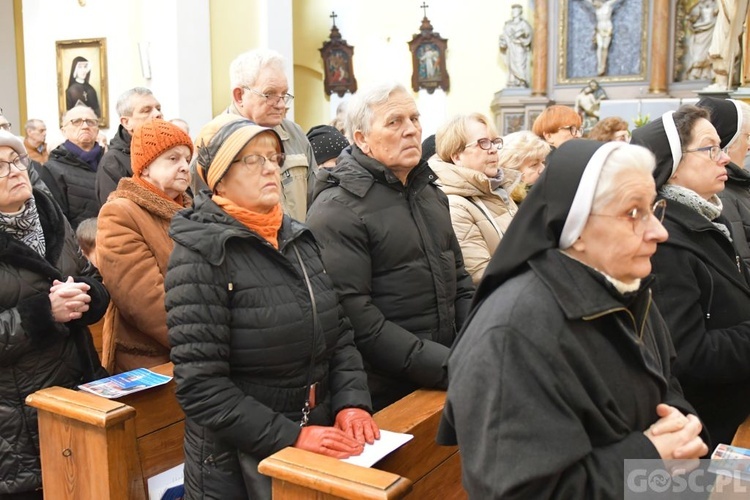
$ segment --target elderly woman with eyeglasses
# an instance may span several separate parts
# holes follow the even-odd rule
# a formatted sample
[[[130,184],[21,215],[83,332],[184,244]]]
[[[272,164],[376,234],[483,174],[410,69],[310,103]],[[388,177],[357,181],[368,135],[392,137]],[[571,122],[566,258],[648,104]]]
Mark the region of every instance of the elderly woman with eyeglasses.
[[[29,160],[21,140],[8,132],[0,130],[0,284],[0,417],[0,456],[0,498],[43,499],[36,410],[24,404],[26,397],[40,389],[55,386],[71,388],[106,375],[99,362],[88,327],[103,316],[109,297],[94,268],[88,265],[76,242],[74,234],[57,204],[43,192],[32,188],[28,174]]]
[[[549,498],[622,498],[624,459],[695,459],[709,451],[701,435],[702,427],[670,371],[673,352],[668,331],[651,298],[650,258],[668,235],[660,221],[664,214],[664,201],[658,201],[652,171],[655,159],[646,149],[621,143],[575,140],[565,144],[549,157],[549,165],[513,220],[478,289],[472,318],[454,347],[448,362],[450,382],[438,439],[442,444],[458,444],[461,453],[463,482],[470,498],[544,499]]]
[[[442,126],[435,135],[437,155],[429,159],[429,164],[439,179],[441,188],[448,196],[452,224],[463,254],[465,266],[475,284],[479,282],[489,262],[517,208],[509,193],[520,180],[520,172],[500,168],[498,161],[498,152],[503,146],[503,140],[497,133],[488,118],[478,112],[467,115],[457,115]]]
[[[281,200],[281,171],[285,160],[280,137],[273,129],[262,127],[235,115],[222,114],[203,128],[196,141],[198,147],[197,172],[210,190],[198,193],[193,208],[176,214],[169,232],[175,243],[165,281],[167,318],[178,400],[185,413],[185,498],[271,498],[270,479],[256,471],[259,461],[289,445],[340,459],[361,453],[365,442],[372,443],[380,434],[371,416],[371,402],[361,356],[354,345],[352,330],[322,263],[320,252],[310,229],[282,212]]]
[[[520,204],[525,198],[530,188],[535,184],[545,167],[545,160],[551,149],[550,145],[531,132],[527,131],[519,131],[503,136],[503,146],[498,152],[499,165],[504,169],[517,171],[521,173],[520,182],[511,190],[511,198],[516,204]]]
[[[532,131],[538,136],[545,141],[554,149],[571,139],[582,137],[582,120],[580,115],[570,107],[561,105],[553,105],[546,108],[535,120],[532,127]]]
[[[646,146],[656,154],[657,164],[654,174],[659,197],[667,200],[669,207],[664,224],[671,236],[658,249],[652,260],[655,274],[654,298],[668,325],[677,353],[674,370],[681,383],[687,398],[697,410],[714,444],[731,442],[737,428],[750,414],[750,289],[747,270],[733,247],[730,229],[721,215],[722,203],[716,194],[722,190],[727,179],[726,166],[730,159],[721,147],[721,138],[711,123],[707,110],[690,105],[683,105],[677,111],[665,113],[662,117],[634,131],[632,142]]]
[[[605,118],[597,122],[591,129],[587,137],[589,139],[607,142],[612,141],[630,142],[630,135],[628,122],[619,117],[613,117],[615,116]]]

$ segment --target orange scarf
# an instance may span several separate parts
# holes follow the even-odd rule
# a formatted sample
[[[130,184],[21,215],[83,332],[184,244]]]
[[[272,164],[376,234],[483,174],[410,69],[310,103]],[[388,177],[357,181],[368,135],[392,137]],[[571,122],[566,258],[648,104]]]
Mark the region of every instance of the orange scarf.
[[[181,208],[184,208],[186,205],[186,198],[183,194],[179,194],[177,198],[170,198],[165,192],[158,188],[154,185],[138,176],[133,176],[132,178],[135,183],[144,188],[159,196],[176,204]]]
[[[265,214],[252,211],[239,206],[229,199],[214,194],[211,199],[229,215],[262,237],[274,246],[278,251],[278,232],[281,226],[283,217],[283,211],[279,203],[269,213]]]

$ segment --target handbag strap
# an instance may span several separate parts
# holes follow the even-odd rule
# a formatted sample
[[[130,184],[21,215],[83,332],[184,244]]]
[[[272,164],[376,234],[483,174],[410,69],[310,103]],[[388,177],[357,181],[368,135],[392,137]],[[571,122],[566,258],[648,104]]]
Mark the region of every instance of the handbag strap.
[[[482,201],[479,199],[474,199],[474,197],[466,198],[466,199],[480,210],[491,224],[498,234],[502,237],[504,233],[497,224]]]
[[[302,410],[302,419],[300,422],[300,427],[306,426],[309,420],[309,415],[311,410],[310,405],[310,396],[312,389],[312,382],[317,331],[319,325],[317,308],[314,294],[311,282],[308,275],[304,262],[298,250],[296,243],[292,242],[292,247],[294,251],[301,268],[311,303],[313,320],[313,330],[309,369],[308,370],[306,387],[307,387],[304,406]]]

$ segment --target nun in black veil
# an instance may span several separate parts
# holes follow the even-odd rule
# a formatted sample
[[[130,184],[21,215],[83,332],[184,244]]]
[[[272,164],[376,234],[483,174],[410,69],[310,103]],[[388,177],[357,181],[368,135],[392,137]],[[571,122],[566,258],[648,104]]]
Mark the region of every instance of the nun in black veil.
[[[691,105],[684,105],[633,131],[633,143],[641,144],[654,152],[657,161],[654,176],[659,197],[667,200],[669,207],[664,223],[670,238],[659,247],[652,259],[655,282],[653,289],[655,303],[659,306],[669,330],[677,355],[673,368],[687,399],[697,411],[714,445],[731,442],[738,427],[750,413],[750,277],[732,240],[744,238],[744,233],[732,233],[736,229],[723,215],[723,203],[717,194],[724,189],[730,158],[723,147],[724,139],[710,121],[707,110]]]
[[[655,204],[654,157],[647,149],[618,142],[570,140],[548,157],[548,166],[514,218],[476,293],[474,314],[449,356],[449,387],[438,442],[459,445],[462,457],[463,484],[471,498],[613,498],[623,496],[623,459],[695,459],[709,451],[701,436],[702,426],[669,369],[674,352],[664,322],[651,300],[650,257],[668,236],[661,223],[665,207],[663,201]]]

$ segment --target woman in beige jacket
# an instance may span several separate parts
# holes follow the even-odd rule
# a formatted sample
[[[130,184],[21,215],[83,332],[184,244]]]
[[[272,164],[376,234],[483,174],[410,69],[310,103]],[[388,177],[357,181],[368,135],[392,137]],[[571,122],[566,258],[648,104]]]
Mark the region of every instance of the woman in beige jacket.
[[[482,114],[474,113],[469,115],[460,115],[453,118],[436,132],[436,154],[429,161],[449,199],[452,223],[463,254],[465,266],[475,284],[480,281],[489,262],[517,208],[508,194],[520,180],[520,172],[498,168],[498,150],[502,148],[503,142],[488,119]]]
[[[153,119],[135,131],[131,143],[132,178],[123,178],[102,208],[99,215],[96,247],[99,269],[111,296],[111,301],[104,320],[102,363],[112,374],[143,367],[149,368],[169,361],[170,348],[167,335],[164,280],[173,243],[167,233],[173,214],[191,204],[190,197],[185,194],[190,182],[189,164],[193,151],[191,138],[175,125],[160,119]]]

